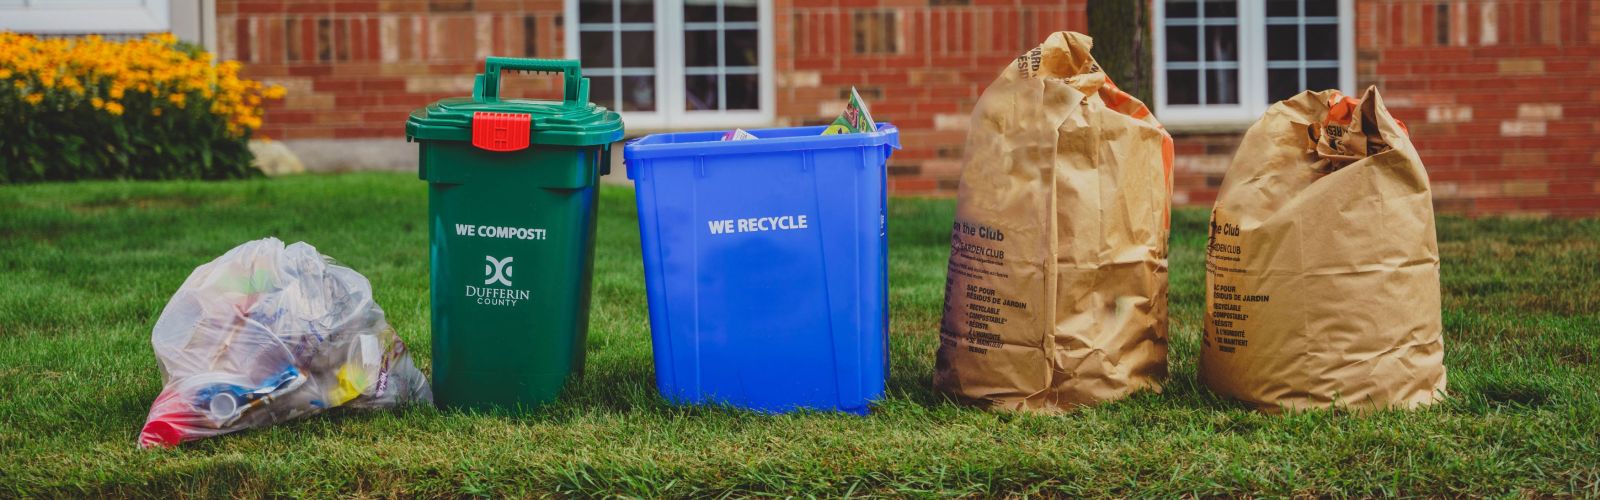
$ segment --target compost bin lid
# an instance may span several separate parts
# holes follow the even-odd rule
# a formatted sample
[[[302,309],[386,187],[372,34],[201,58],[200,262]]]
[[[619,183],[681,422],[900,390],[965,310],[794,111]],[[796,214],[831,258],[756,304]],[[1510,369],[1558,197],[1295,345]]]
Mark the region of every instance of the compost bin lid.
[[[469,141],[481,148],[496,151],[514,151],[532,144],[576,146],[607,144],[622,139],[623,127],[619,114],[589,102],[589,80],[583,77],[577,60],[560,60],[489,57],[485,63],[485,72],[477,75],[472,97],[445,98],[411,113],[406,125],[407,140],[446,141]],[[505,70],[544,73],[560,73],[563,78],[563,97],[562,101],[527,99],[500,99],[500,74]]]

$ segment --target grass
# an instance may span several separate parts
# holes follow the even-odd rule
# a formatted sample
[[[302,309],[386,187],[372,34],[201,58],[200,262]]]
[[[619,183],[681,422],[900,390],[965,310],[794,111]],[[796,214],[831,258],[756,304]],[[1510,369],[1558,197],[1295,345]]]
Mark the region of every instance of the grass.
[[[418,405],[391,412],[338,411],[269,428],[204,440],[171,450],[139,450],[134,441],[161,380],[148,341],[154,319],[190,270],[242,242],[270,235],[308,242],[371,278],[379,301],[426,371],[430,360],[425,185],[410,175],[362,174],[228,182],[88,183],[0,187],[0,496],[405,496],[603,493],[640,496],[775,495],[1067,495],[1154,496],[1259,493],[1270,495],[1600,495],[1600,221],[1440,218],[1449,400],[1425,410],[1357,415],[1332,410],[1269,417],[1210,394],[1195,381],[1206,212],[1189,208],[1175,213],[1171,280],[1173,376],[1164,394],[1148,394],[1059,417],[991,413],[953,404],[929,388],[953,201],[895,198],[891,203],[891,377],[888,396],[866,417],[813,413],[767,416],[726,409],[669,407],[654,393],[644,289],[631,191],[607,186],[602,194],[588,373],[561,402],[528,415],[463,414]]]

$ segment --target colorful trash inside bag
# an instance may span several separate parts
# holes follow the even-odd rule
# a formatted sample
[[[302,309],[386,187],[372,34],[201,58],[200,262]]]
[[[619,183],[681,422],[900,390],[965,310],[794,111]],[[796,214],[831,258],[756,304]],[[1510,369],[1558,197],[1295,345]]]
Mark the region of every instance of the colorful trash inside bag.
[[[153,330],[152,344],[164,378],[163,391],[154,401],[138,441],[141,447],[165,446],[307,416],[334,407],[391,407],[404,402],[432,400],[426,377],[415,367],[404,344],[385,320],[382,309],[374,302],[369,281],[352,269],[334,264],[305,242],[286,246],[274,237],[245,243],[193,271],[164,309]]]

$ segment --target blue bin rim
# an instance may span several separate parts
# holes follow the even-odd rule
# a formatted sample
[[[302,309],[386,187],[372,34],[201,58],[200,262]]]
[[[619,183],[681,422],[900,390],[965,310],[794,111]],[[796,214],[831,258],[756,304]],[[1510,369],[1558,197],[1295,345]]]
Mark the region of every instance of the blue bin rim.
[[[820,135],[827,126],[783,127],[746,130],[759,138],[763,132],[782,131],[797,135],[790,136],[740,141],[699,140],[687,142],[671,142],[672,138],[688,135],[707,137],[719,137],[727,130],[652,134],[631,140],[624,145],[624,161],[666,158],[762,153],[791,151],[881,146],[889,146],[897,150],[901,149],[897,127],[888,122],[878,122],[876,132],[829,135]]]

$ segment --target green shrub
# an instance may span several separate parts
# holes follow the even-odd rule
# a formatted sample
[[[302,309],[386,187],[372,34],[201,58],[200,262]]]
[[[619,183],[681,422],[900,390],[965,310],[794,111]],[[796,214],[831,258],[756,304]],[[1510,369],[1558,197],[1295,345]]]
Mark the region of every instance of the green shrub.
[[[282,97],[284,89],[239,77],[240,64],[230,61],[212,65],[210,54],[165,34],[120,42],[91,37],[75,39],[50,39],[0,32],[0,151],[0,184],[85,179],[223,179],[258,175],[247,147],[250,136],[261,125],[262,101]]]

